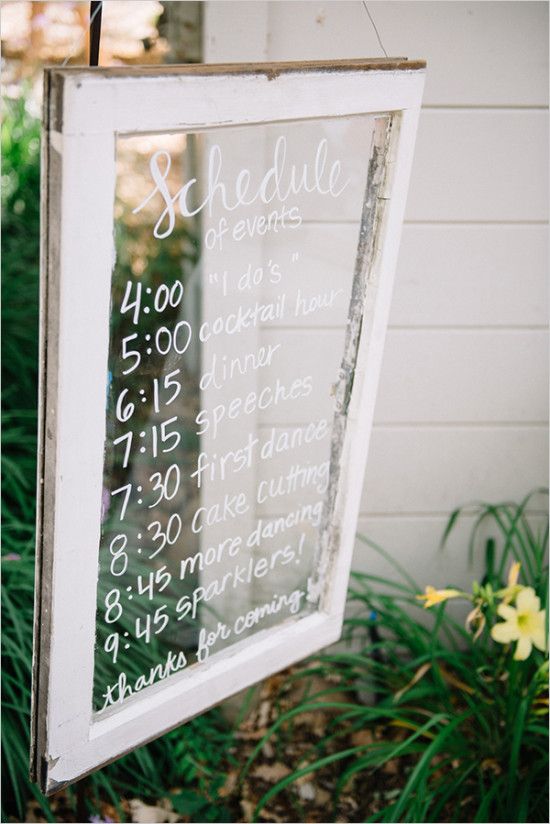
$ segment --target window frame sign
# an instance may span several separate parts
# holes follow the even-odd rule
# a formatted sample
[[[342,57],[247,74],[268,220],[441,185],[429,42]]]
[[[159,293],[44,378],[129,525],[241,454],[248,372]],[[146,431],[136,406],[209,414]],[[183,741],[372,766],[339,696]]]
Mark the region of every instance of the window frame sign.
[[[362,485],[425,74],[425,62],[394,59],[326,62],[97,69],[50,69],[45,72],[44,123],[42,157],[41,366],[38,483],[37,554],[31,769],[34,778],[48,795],[215,705],[227,697],[336,641],[340,637]],[[367,187],[358,220],[359,234],[343,356],[333,389],[335,410],[330,445],[330,469],[314,571],[307,583],[319,607],[305,616],[292,616],[136,693],[113,713],[94,714],[92,700],[105,432],[105,379],[108,364],[117,137],[124,136],[203,132],[230,127],[248,127],[350,117],[371,114],[374,124],[372,143],[363,156]]]

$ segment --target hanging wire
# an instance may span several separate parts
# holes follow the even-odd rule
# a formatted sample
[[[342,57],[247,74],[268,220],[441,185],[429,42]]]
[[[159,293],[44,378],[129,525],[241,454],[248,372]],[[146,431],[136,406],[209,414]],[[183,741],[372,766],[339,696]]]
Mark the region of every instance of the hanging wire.
[[[362,0],[362,4],[367,14],[375,32],[380,46],[386,58],[388,58],[388,54],[385,49],[376,25],[365,0]]]
[[[96,20],[97,17],[101,15],[103,2],[98,2],[92,12],[90,18],[87,29],[81,33],[73,49],[66,57],[61,65],[62,69],[66,67],[68,63],[75,55],[79,53],[83,43],[91,27]]]

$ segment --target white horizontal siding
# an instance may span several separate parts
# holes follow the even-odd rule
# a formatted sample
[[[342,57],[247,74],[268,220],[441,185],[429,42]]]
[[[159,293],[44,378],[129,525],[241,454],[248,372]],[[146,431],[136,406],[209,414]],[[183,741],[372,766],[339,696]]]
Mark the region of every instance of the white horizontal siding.
[[[435,551],[448,511],[469,500],[517,500],[548,479],[547,387],[548,203],[548,5],[540,2],[378,2],[369,4],[388,53],[428,60],[427,82],[380,385],[359,528],[380,542],[424,583],[469,582],[464,546],[470,523],[459,526],[452,555],[443,560]],[[243,60],[330,59],[381,55],[376,36],[360,2],[206,3],[206,60]],[[352,200],[335,216],[308,208],[310,244],[315,256],[309,270],[300,270],[294,288],[322,292],[334,286],[334,272],[358,230]],[[287,345],[313,373],[331,365],[346,309],[336,301],[334,308],[296,322],[284,321]],[[358,542],[354,566],[366,570],[387,570],[375,554]],[[273,417],[260,418],[262,428],[300,423],[273,409]],[[330,401],[323,399],[306,412],[318,418]],[[350,142],[346,151],[360,153],[361,145]],[[277,334],[262,329],[262,339]],[[286,457],[271,469],[283,469]]]
[[[548,219],[548,112],[540,110],[508,110],[426,111],[421,114],[406,215],[406,220],[423,221],[543,221]]]
[[[398,514],[447,513],[462,503],[481,500],[492,502],[503,500],[520,500],[531,488],[547,485],[548,432],[546,426],[501,426],[472,424],[460,426],[378,426],[373,429],[366,480],[361,505],[362,514]]]
[[[390,326],[515,326],[545,326],[548,316],[548,227],[544,225],[470,225],[404,225],[390,320]]]
[[[548,337],[545,331],[508,330],[408,330],[390,330],[387,336],[375,418],[375,422],[452,422],[468,421],[503,422],[546,422],[548,415],[548,383],[537,376],[539,365],[544,364],[548,349]]]

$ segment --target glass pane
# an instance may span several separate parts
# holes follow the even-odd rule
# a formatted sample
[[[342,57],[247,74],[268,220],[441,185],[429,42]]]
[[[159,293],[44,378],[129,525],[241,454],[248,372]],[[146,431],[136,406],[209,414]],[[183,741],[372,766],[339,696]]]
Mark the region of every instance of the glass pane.
[[[116,263],[113,270],[95,664],[94,709],[100,713],[117,708],[134,693],[200,664],[254,634],[302,617],[318,608],[309,587],[328,482],[334,400],[332,394],[341,362],[374,122],[371,116],[220,129],[197,133],[118,137],[115,214]]]

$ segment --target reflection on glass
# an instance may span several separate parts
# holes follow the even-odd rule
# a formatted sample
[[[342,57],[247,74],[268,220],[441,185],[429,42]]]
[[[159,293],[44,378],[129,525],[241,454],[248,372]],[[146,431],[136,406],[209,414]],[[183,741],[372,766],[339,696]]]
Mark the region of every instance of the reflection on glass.
[[[94,688],[94,709],[99,713],[116,710],[135,693],[206,661],[253,634],[302,617],[317,608],[309,587],[328,479],[333,406],[331,391],[341,361],[373,123],[369,116],[354,118],[223,129],[204,133],[118,137],[115,215],[116,264],[113,271]]]

